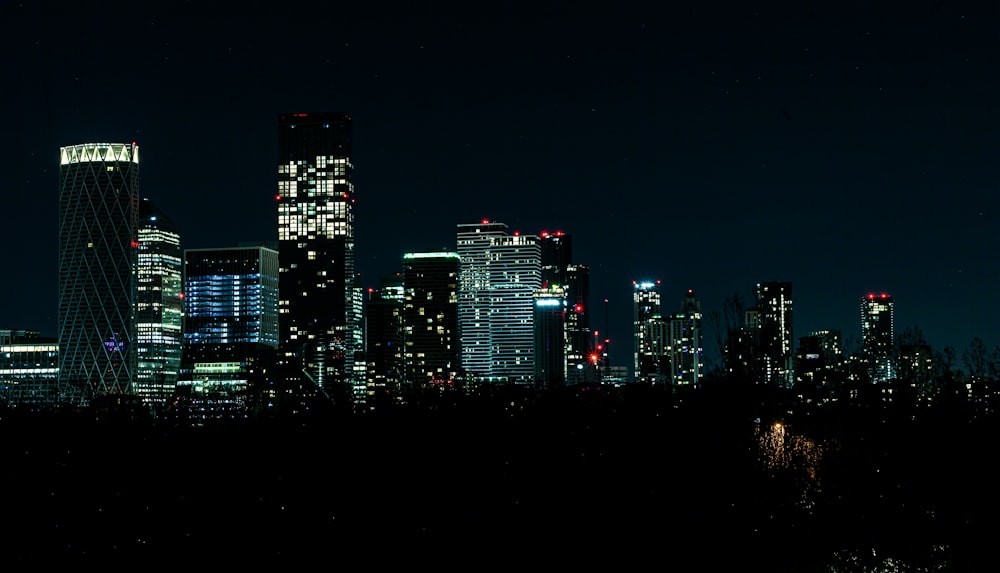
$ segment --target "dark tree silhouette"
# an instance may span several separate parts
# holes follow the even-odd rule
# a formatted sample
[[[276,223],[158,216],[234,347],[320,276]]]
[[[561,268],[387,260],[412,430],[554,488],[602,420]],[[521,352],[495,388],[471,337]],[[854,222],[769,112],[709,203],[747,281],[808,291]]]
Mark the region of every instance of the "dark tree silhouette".
[[[977,379],[982,379],[986,377],[989,371],[989,360],[988,351],[985,344],[979,336],[973,338],[969,346],[963,353],[963,362],[969,375]]]

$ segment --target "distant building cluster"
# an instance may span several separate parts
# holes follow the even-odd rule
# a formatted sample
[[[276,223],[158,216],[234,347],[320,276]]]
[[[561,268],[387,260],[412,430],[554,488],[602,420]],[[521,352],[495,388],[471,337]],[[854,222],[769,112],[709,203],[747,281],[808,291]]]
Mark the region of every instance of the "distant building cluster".
[[[0,330],[0,400],[16,408],[83,407],[96,403],[125,404],[198,420],[260,412],[306,410],[324,402],[361,411],[418,401],[442,393],[509,385],[546,389],[584,385],[635,383],[694,389],[706,381],[702,305],[691,288],[682,292],[677,305],[664,305],[660,281],[633,281],[632,364],[611,364],[608,337],[595,327],[589,289],[590,269],[573,257],[571,235],[561,231],[521,234],[494,220],[457,224],[455,249],[405,253],[396,272],[382,278],[379,288],[362,290],[356,259],[351,117],[343,113],[294,113],[279,115],[275,237],[264,242],[182,250],[180,234],[171,219],[140,193],[139,148],[135,143],[85,143],[60,149],[58,337],[50,341],[29,330]],[[723,374],[733,379],[783,388],[816,388],[845,377],[883,384],[903,375],[920,381],[930,377],[931,351],[924,343],[897,345],[893,322],[894,297],[884,293],[861,296],[862,352],[847,356],[838,330],[823,330],[795,339],[792,328],[793,296],[790,282],[757,283],[751,308],[730,308],[723,330]]]

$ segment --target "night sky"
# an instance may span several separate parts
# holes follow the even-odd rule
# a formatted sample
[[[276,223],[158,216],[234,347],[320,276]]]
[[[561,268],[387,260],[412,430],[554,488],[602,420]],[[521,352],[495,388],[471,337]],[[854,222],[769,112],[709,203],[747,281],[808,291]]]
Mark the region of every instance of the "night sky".
[[[490,218],[523,233],[560,230],[572,235],[575,260],[591,267],[594,327],[610,326],[613,364],[631,364],[631,281],[662,279],[665,311],[678,310],[685,290],[694,289],[706,314],[721,310],[725,297],[737,292],[750,301],[752,284],[763,281],[793,282],[795,337],[823,328],[840,328],[847,339],[860,338],[859,298],[868,291],[889,292],[896,300],[896,330],[918,326],[933,347],[964,350],[975,335],[991,348],[1000,342],[999,274],[994,252],[1000,88],[1000,4],[971,2],[677,3],[313,3],[292,1],[227,7],[203,2],[16,2],[0,1],[0,42],[4,81],[0,99],[5,115],[1,173],[4,269],[0,287],[0,328],[25,328],[56,336],[59,147],[88,142],[139,142],[140,190],[178,223],[184,248],[235,246],[240,241],[276,240],[277,115],[284,112],[343,111],[353,116],[358,268],[367,288],[400,268],[403,252],[455,248],[456,225]],[[705,350],[715,350],[711,325],[705,325]]]

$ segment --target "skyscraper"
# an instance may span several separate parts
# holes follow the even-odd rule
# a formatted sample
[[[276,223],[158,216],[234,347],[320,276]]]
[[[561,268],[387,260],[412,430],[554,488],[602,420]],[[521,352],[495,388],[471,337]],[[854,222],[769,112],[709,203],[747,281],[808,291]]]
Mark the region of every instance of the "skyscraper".
[[[542,268],[542,280],[543,286],[553,285],[565,285],[567,281],[566,274],[568,266],[572,263],[572,243],[571,236],[561,231],[550,232],[544,231],[539,234],[541,248]]]
[[[703,349],[702,320],[700,302],[690,288],[686,293],[681,305],[680,311],[672,314],[669,319],[669,329],[667,349],[671,383],[675,385],[695,385],[700,383],[704,377],[703,366]]]
[[[566,353],[567,345],[567,336],[566,325],[567,307],[566,290],[557,284],[534,291],[534,314],[533,318],[535,378],[536,384],[545,388],[559,387],[566,383],[567,367]]]
[[[383,406],[403,402],[405,398],[404,389],[404,327],[403,322],[404,300],[403,277],[401,272],[381,279],[379,289],[369,289],[367,302],[365,306],[365,351],[367,386],[371,401],[367,404],[370,409],[377,409]]]
[[[403,254],[405,299],[404,314],[406,382],[414,388],[439,385],[453,386],[460,373],[460,342],[458,326],[458,295],[459,255],[454,252],[423,252]]]
[[[590,297],[590,280],[589,267],[581,264],[569,264],[566,269],[564,278],[568,307],[566,315],[566,325],[567,347],[566,353],[567,367],[567,384],[577,384],[590,381],[594,372],[590,359],[592,349],[590,318],[591,314]]]
[[[872,382],[886,382],[896,377],[896,371],[894,351],[894,300],[892,296],[886,293],[869,293],[861,298],[862,353]]]
[[[535,376],[532,349],[533,293],[541,287],[541,246],[537,235],[506,234],[506,225],[487,221],[477,224],[459,224],[458,229],[458,251],[461,267],[459,287],[459,320],[462,337],[462,365],[467,374],[475,379],[531,385]]]
[[[458,310],[461,339],[461,366],[466,376],[474,378],[489,376],[491,365],[490,330],[490,296],[489,263],[491,242],[494,238],[507,236],[507,224],[484,220],[480,223],[472,224],[459,224],[457,232],[457,249],[460,259],[459,294]]]
[[[766,282],[757,284],[754,292],[756,299],[756,308],[759,321],[758,330],[760,377],[764,383],[777,385],[783,387],[790,387],[794,384],[793,349],[792,284],[788,282]]]
[[[662,350],[661,344],[654,345],[651,339],[651,329],[662,329],[663,322],[660,286],[660,280],[655,281],[633,281],[633,341],[634,347],[633,376],[636,381],[648,381],[649,377],[660,373],[659,366],[659,361],[663,354],[657,350]],[[652,336],[662,342],[663,336]]]
[[[179,373],[183,341],[181,288],[182,276],[182,254],[178,230],[172,221],[147,198],[139,203],[139,215],[137,261],[136,325],[137,367],[134,385],[136,395],[154,412],[167,402],[174,392]]]
[[[58,303],[58,341],[60,366],[58,380],[59,399],[66,404],[87,405],[96,397],[111,395],[132,395],[137,363],[135,323],[135,269],[137,242],[139,167],[138,145],[129,143],[91,143],[62,147],[60,151]]]
[[[589,368],[589,355],[592,349],[590,337],[589,272],[588,267],[573,262],[572,236],[561,231],[548,232],[544,231],[539,234],[542,259],[542,288],[558,287],[563,290],[567,303],[567,307],[564,318],[566,333],[566,346],[564,352],[566,363],[566,384],[578,384],[584,382],[594,369]]]
[[[357,400],[365,397],[364,363],[354,364],[363,355],[362,314],[357,307],[363,299],[355,271],[354,194],[352,152],[352,121],[346,113],[290,113],[279,116],[279,153],[277,201],[280,272],[280,338],[283,356],[301,366],[304,372],[330,397],[340,400]]]

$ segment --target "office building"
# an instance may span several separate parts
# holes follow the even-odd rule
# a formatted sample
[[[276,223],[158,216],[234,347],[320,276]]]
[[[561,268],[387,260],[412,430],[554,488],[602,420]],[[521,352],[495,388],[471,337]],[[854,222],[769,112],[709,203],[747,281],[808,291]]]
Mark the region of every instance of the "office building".
[[[137,364],[134,386],[135,393],[155,414],[174,393],[179,374],[183,342],[181,289],[182,285],[182,254],[178,229],[170,219],[147,198],[139,203],[139,214],[137,258],[136,327]]]
[[[139,160],[138,146],[134,143],[87,143],[61,147],[59,177],[58,332],[59,361],[58,388],[60,402],[70,405],[88,405],[97,397],[132,396],[137,364],[137,350],[135,326],[137,227],[138,222]]]
[[[593,379],[593,368],[589,368],[589,355],[593,349],[590,338],[589,267],[574,262],[572,250],[572,236],[562,231],[543,231],[539,235],[542,259],[542,288],[559,287],[563,290],[568,304],[565,316],[566,346],[564,353],[567,362],[565,384],[578,384]]]
[[[803,337],[799,338],[798,346],[795,357],[795,385],[805,389],[814,389],[822,387],[835,380],[840,375],[844,360],[842,348],[840,331],[835,329],[814,331]]]
[[[895,339],[894,330],[894,300],[892,296],[886,293],[869,293],[861,297],[860,303],[861,311],[862,351],[863,358],[866,364],[868,374],[872,383],[888,382],[896,377],[896,364],[894,352]]]
[[[522,384],[533,384],[534,366],[532,354],[533,332],[533,293],[541,287],[541,247],[537,235],[508,234],[506,225],[485,220],[478,224],[458,224],[457,249],[460,259],[459,302],[459,326],[462,338],[462,367],[468,380]]]
[[[551,285],[534,292],[534,306],[533,325],[534,339],[533,348],[536,385],[542,388],[554,388],[566,385],[567,369],[567,325],[568,305],[565,288],[557,285]]]
[[[432,387],[451,387],[455,385],[461,370],[461,346],[458,327],[458,285],[460,265],[460,258],[457,252],[421,252],[403,254],[403,272],[405,293],[404,318],[406,380],[411,387],[417,389]]]
[[[227,416],[246,410],[247,395],[254,383],[251,374],[274,355],[279,343],[278,316],[278,251],[262,246],[239,246],[241,247],[189,249],[184,251],[184,349],[178,394],[202,408]]]
[[[404,390],[404,335],[403,328],[404,296],[402,272],[381,279],[379,289],[368,289],[365,309],[365,356],[367,367],[368,409],[376,409],[384,405],[391,405],[404,402],[406,397]]]
[[[661,306],[660,281],[633,281],[633,371],[635,381],[651,382],[662,374],[661,362],[666,341],[666,335]]]
[[[457,249],[460,259],[459,298],[459,320],[461,336],[461,367],[468,378],[481,378],[489,375],[491,366],[490,345],[490,291],[489,270],[490,250],[492,239],[507,236],[507,225],[483,219],[482,223],[470,224],[459,224],[457,234]]]
[[[352,120],[346,113],[285,113],[279,116],[279,153],[277,201],[280,263],[280,328],[281,354],[301,367],[306,375],[329,397],[339,402],[363,400],[366,393],[363,356],[363,314],[359,307],[364,298],[355,269],[355,251],[354,194],[352,152]]]
[[[755,291],[757,320],[754,326],[756,330],[758,376],[761,382],[789,388],[794,384],[793,327],[793,311],[792,286],[791,282],[767,282],[756,284]]]
[[[0,329],[0,404],[15,408],[33,411],[46,410],[58,405],[57,400],[57,383],[59,367],[59,358],[58,345],[54,338],[41,337],[39,331]]]
[[[541,249],[542,271],[542,281],[543,287],[550,285],[564,285],[569,281],[566,275],[568,266],[573,263],[572,254],[572,239],[570,235],[560,231],[551,232],[543,231],[539,235]]]
[[[701,303],[692,290],[687,290],[679,311],[670,315],[667,342],[665,350],[671,384],[678,386],[687,386],[700,384],[704,378],[703,363],[703,346]]]

